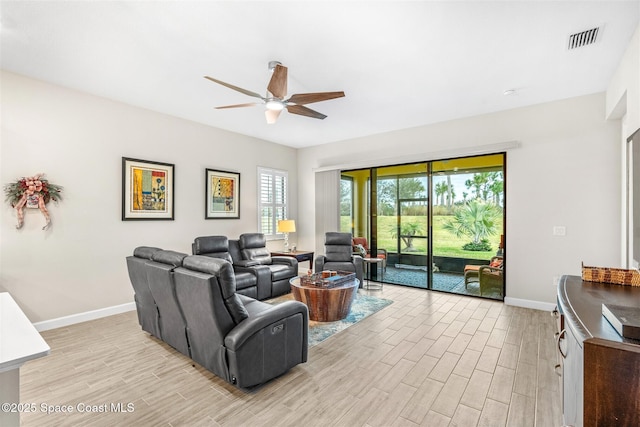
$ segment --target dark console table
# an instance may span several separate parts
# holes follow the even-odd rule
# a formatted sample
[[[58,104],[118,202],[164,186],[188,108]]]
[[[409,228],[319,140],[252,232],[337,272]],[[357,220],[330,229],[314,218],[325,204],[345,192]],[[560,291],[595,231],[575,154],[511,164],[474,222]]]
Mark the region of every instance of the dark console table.
[[[602,315],[601,304],[606,303],[640,307],[640,287],[587,282],[576,276],[562,276],[558,289],[558,330],[556,334],[559,363],[556,367],[561,377],[562,403],[564,424],[575,426],[640,426],[640,341],[622,338]]]
[[[309,261],[309,269],[313,269],[313,264],[314,252],[302,251],[292,251],[288,252],[271,252],[271,256],[285,256],[297,258],[298,262]]]

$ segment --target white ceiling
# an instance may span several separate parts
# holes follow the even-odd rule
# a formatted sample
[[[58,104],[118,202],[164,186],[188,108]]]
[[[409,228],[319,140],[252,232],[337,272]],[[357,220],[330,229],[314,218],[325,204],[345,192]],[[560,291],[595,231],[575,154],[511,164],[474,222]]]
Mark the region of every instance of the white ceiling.
[[[293,147],[304,147],[604,91],[640,19],[640,0],[575,1],[303,1],[0,1],[1,44],[0,59],[2,69],[141,107]],[[283,112],[276,124],[266,125],[263,106],[218,111],[212,107],[256,100],[202,78],[205,74],[255,92],[264,93],[270,77],[267,63],[277,59],[289,68],[289,94],[344,90],[346,97],[308,106],[329,116],[323,121]],[[598,43],[569,52],[568,35],[601,25]],[[514,95],[502,95],[508,88],[517,90]]]

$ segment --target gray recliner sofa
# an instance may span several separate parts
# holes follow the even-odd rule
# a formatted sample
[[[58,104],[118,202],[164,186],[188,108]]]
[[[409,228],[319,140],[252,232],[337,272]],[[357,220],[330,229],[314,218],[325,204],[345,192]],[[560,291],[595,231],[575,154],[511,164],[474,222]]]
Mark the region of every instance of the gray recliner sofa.
[[[128,256],[126,259],[129,277],[134,290],[134,298],[139,324],[143,330],[160,339],[159,316],[157,306],[148,285],[146,264],[151,258],[154,253],[161,250],[160,248],[143,246],[135,249],[132,256]]]
[[[266,247],[266,240],[262,234],[247,234],[236,240],[231,240],[224,236],[205,236],[197,237],[192,244],[192,251],[193,255],[199,255],[226,260],[232,263],[236,282],[237,293],[261,300],[269,299],[290,292],[289,280],[297,275],[297,259],[289,257],[272,257]],[[244,243],[245,250],[249,245],[251,253],[244,256],[240,246],[241,239],[248,240],[251,236],[251,243]]]
[[[307,361],[308,347],[308,309],[302,302],[288,301],[272,305],[236,292],[236,277],[233,266],[229,261],[213,257],[195,255],[189,256],[177,252],[141,247],[134,251],[135,256],[126,258],[131,278],[136,278],[138,289],[142,277],[146,277],[151,296],[160,300],[154,301],[159,311],[159,337],[207,369],[230,383],[242,388],[251,387],[268,381],[283,374],[296,365]],[[166,306],[172,307],[168,311],[162,309]],[[170,320],[169,324],[165,325],[163,320]],[[186,337],[182,342],[181,333]],[[184,352],[184,342],[188,348]],[[148,306],[136,306],[143,309]]]
[[[246,233],[240,235],[238,240],[230,240],[229,245],[230,253],[232,257],[234,265],[249,267],[257,271],[259,282],[262,275],[269,274],[270,289],[265,290],[258,286],[258,299],[262,300],[268,298],[275,297],[291,292],[289,280],[298,275],[298,262],[294,257],[280,256],[272,256],[266,246],[266,239],[263,233]]]
[[[186,356],[190,356],[190,347],[187,336],[186,323],[182,309],[177,300],[173,273],[175,268],[180,267],[187,254],[168,250],[160,250],[152,254],[151,259],[146,264],[148,286],[158,308],[160,335],[161,339]]]
[[[192,246],[192,254],[206,256],[225,260],[233,264],[233,268],[236,281],[236,292],[253,298],[263,300],[271,297],[271,276],[270,271],[267,267],[263,267],[263,271],[256,267],[258,263],[251,263],[255,268],[250,268],[247,264],[240,261],[241,257],[238,249],[236,249],[238,262],[235,263],[230,252],[230,240],[225,236],[202,236],[194,239]],[[232,243],[237,247],[237,240]]]
[[[325,235],[325,255],[318,256],[315,261],[315,271],[318,272],[325,270],[337,270],[354,272],[360,283],[359,287],[362,288],[363,284],[363,261],[361,255],[353,255],[352,238],[352,233],[336,232],[327,232]]]

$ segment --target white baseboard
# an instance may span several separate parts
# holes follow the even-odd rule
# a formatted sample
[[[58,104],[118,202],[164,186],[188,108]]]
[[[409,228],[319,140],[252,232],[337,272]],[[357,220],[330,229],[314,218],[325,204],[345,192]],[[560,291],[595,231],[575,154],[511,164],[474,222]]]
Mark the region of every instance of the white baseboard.
[[[554,303],[550,303],[538,301],[521,299],[508,297],[505,297],[504,302],[505,304],[515,306],[526,308],[541,310],[546,311],[553,311],[557,305]]]
[[[131,302],[116,306],[108,307],[101,309],[86,312],[34,323],[34,326],[39,332],[66,326],[109,316],[135,310],[136,309],[135,302]],[[553,311],[557,304],[507,297],[505,296],[504,303],[509,305],[546,311]]]
[[[34,326],[39,332],[66,326],[109,316],[126,312],[131,311],[136,309],[135,302],[131,302],[123,304],[86,312],[34,323]]]

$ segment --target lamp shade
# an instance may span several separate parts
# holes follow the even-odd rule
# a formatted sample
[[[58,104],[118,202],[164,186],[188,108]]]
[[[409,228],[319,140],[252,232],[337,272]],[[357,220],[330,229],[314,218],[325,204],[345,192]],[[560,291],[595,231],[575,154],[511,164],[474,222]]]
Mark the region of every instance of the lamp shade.
[[[287,233],[294,232],[296,231],[295,220],[279,220],[277,226],[277,231],[283,233]]]

